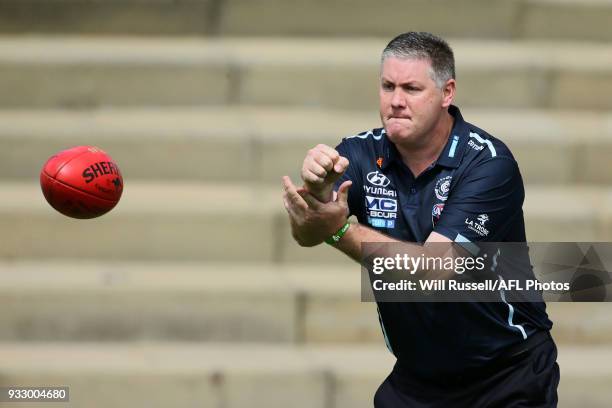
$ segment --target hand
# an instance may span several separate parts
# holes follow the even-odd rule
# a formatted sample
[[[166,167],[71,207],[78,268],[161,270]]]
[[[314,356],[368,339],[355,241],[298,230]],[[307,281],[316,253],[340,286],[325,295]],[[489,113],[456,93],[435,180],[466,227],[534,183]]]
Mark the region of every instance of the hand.
[[[324,144],[320,144],[309,150],[304,160],[301,175],[306,190],[319,201],[325,203],[333,200],[333,188],[335,183],[344,173],[348,167],[349,163],[348,159],[339,155],[339,153],[334,149]]]
[[[303,188],[298,190],[288,176],[283,176],[284,191],[283,196],[284,205],[289,215],[293,237],[299,245],[308,247],[317,245],[338,231],[345,224],[348,214],[348,191],[352,183],[351,181],[346,181],[340,186],[335,200],[326,203],[318,200]]]

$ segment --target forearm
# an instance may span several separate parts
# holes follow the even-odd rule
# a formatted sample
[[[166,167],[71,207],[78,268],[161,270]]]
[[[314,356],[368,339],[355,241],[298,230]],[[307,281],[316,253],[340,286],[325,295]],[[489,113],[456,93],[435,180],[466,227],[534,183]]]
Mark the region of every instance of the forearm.
[[[372,257],[394,258],[399,254],[414,258],[427,257],[464,257],[468,255],[454,246],[452,242],[431,239],[422,245],[417,243],[398,240],[361,224],[351,224],[350,228],[334,247],[356,261],[361,263]],[[454,269],[432,269],[426,270],[422,269],[418,271],[422,278],[433,279],[447,279],[456,276]],[[364,243],[369,244],[364,247]]]
[[[362,247],[362,243],[399,243],[400,241],[361,224],[356,223],[352,224],[340,241],[333,246],[357,262],[361,262],[363,258]]]

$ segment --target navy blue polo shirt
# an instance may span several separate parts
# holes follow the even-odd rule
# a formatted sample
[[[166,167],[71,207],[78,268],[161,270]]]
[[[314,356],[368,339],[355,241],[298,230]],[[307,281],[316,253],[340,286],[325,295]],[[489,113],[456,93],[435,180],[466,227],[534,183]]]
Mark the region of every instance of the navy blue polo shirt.
[[[465,121],[457,107],[451,106],[448,111],[454,118],[454,125],[446,145],[438,159],[416,178],[402,160],[395,146],[388,138],[383,128],[373,129],[344,139],[335,149],[349,160],[349,167],[336,186],[348,179],[352,180],[348,201],[350,212],[361,223],[402,241],[425,242],[433,231],[464,245],[475,245],[479,242],[526,242],[522,205],[524,200],[524,187],[517,163],[506,145],[486,132]],[[425,379],[448,375],[459,375],[466,370],[477,368],[498,356],[507,348],[523,341],[538,330],[548,330],[552,327],[543,302],[510,304],[504,301],[487,303],[378,303],[380,323],[387,345],[404,368]],[[502,253],[497,261],[502,264],[505,258]]]

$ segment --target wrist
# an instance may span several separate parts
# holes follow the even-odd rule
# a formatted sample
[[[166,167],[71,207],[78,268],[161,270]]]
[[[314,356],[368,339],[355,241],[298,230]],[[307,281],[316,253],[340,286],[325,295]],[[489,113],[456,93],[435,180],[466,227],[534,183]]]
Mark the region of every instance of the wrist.
[[[350,229],[350,225],[351,225],[348,220],[337,230],[337,231],[325,240],[326,244],[333,245],[337,244],[348,231]]]
[[[323,203],[327,203],[333,200],[333,185],[321,186],[315,186],[305,183],[304,186],[308,192],[315,198]]]

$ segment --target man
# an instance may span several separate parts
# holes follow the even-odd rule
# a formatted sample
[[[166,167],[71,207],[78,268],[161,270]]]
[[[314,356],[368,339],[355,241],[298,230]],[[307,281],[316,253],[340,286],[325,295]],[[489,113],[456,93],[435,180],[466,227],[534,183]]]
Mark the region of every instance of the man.
[[[389,43],[382,54],[379,96],[382,127],[346,138],[335,148],[319,144],[308,152],[301,171],[304,187],[297,189],[288,177],[284,177],[284,202],[290,218],[294,238],[303,246],[313,246],[325,241],[360,262],[363,242],[404,242],[409,253],[422,254],[423,246],[416,243],[460,243],[467,249],[477,247],[479,242],[526,242],[522,208],[524,189],[518,166],[510,151],[501,141],[463,120],[459,109],[452,105],[456,87],[453,51],[445,41],[431,34],[410,32],[398,36]],[[393,371],[379,388],[374,398],[375,407],[556,407],[559,376],[555,345],[548,333],[552,326],[543,302],[510,304],[501,292],[499,302],[436,303],[378,302],[380,324],[388,347],[397,358]],[[510,260],[498,251],[493,262],[492,272],[507,270]],[[347,224],[348,214],[357,216],[358,224]]]

